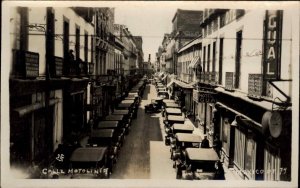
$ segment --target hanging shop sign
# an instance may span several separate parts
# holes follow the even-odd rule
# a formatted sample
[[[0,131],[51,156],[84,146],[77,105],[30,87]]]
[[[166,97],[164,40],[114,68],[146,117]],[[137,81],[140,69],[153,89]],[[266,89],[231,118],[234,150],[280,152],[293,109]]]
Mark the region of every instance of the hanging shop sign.
[[[281,44],[282,26],[282,22],[283,12],[278,10],[267,10],[266,13],[264,25],[264,44],[263,67],[264,79],[269,80],[276,80],[280,79],[280,68],[281,61],[280,63],[281,55]]]
[[[201,91],[193,90],[193,100],[200,103],[215,103],[216,101],[216,93],[208,91]]]
[[[271,136],[275,138],[279,137],[282,131],[282,123],[283,125],[282,117],[280,113],[275,111],[273,112],[268,111],[266,112],[265,112],[262,118],[262,123],[261,121],[263,133],[265,133],[265,135],[268,131],[269,130]]]

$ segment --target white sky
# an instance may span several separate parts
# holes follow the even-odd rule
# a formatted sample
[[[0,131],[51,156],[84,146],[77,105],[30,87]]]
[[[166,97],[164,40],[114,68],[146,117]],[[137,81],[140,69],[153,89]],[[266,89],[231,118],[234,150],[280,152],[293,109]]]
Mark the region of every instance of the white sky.
[[[143,42],[144,60],[148,61],[148,55],[151,54],[151,61],[155,61],[155,54],[161,44],[165,32],[166,33],[170,33],[172,29],[172,19],[177,9],[196,10],[203,10],[206,8],[239,8],[248,9],[255,8],[270,9],[276,7],[284,8],[286,6],[300,5],[295,2],[267,2],[225,1],[159,1],[86,1],[82,0],[80,1],[28,1],[6,1],[12,4],[10,5],[25,6],[75,6],[98,7],[115,7],[115,23],[126,25],[132,34],[133,35],[142,36]]]

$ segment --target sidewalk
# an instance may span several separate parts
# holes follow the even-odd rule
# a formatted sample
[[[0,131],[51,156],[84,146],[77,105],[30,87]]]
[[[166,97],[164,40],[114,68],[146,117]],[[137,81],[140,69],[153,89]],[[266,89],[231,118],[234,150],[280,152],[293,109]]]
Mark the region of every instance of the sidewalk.
[[[225,173],[225,179],[228,180],[243,180],[237,173],[234,168],[229,168],[225,165],[223,165],[223,166]],[[193,133],[201,136],[201,138],[204,138],[204,134],[202,129],[201,128],[197,128],[191,120],[187,118],[186,123],[191,124],[194,126],[194,131]],[[212,143],[210,143],[210,146],[212,146]]]

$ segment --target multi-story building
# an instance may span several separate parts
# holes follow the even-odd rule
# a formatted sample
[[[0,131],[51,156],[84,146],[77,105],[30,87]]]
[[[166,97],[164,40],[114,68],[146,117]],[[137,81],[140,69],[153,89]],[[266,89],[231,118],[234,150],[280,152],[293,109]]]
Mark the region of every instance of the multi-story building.
[[[174,49],[172,67],[174,75],[175,74],[177,74],[177,68],[178,70],[177,61],[177,53],[182,47],[185,44],[191,40],[197,37],[201,34],[200,26],[199,25],[199,21],[202,16],[202,11],[191,10],[187,10],[177,9],[177,10],[172,20],[172,32],[171,34],[175,44]]]
[[[67,142],[72,141],[72,136],[77,135],[85,129],[89,118],[85,108],[89,98],[88,85],[89,80],[88,75],[88,68],[93,62],[93,51],[92,36],[94,35],[93,18],[93,10],[89,8],[67,8],[49,7],[45,8],[27,7],[11,7],[10,24],[10,39],[11,49],[10,76],[10,157],[12,166],[21,166],[26,168],[32,165],[47,165],[51,156],[58,145],[65,141]]]
[[[188,85],[184,91],[184,95],[185,97],[183,98],[186,110],[190,112],[191,112],[192,115],[195,115],[195,104],[193,101],[193,94],[192,90],[193,88],[192,86],[198,81],[198,77],[197,77],[201,72],[201,65],[200,67],[202,44],[202,37],[199,37],[192,40],[181,48],[178,53],[178,67],[177,78],[176,82],[180,81]]]
[[[299,34],[299,17],[293,16],[293,11],[271,10],[264,10],[206,9],[200,22],[203,34],[201,54],[201,67],[202,71],[199,77],[199,84],[193,93],[194,99],[197,104],[196,112],[203,123],[204,133],[208,133],[211,140],[216,137],[222,141],[221,155],[227,165],[237,170],[243,178],[259,180],[291,180],[291,134],[292,128],[291,117],[292,93],[292,70],[294,65],[299,62],[292,58],[298,54],[294,47],[298,44],[295,40]]]
[[[134,36],[133,38],[136,45],[137,51],[137,63],[136,68],[137,66],[137,73],[142,73],[142,68],[144,60],[143,46],[143,40],[141,36]]]

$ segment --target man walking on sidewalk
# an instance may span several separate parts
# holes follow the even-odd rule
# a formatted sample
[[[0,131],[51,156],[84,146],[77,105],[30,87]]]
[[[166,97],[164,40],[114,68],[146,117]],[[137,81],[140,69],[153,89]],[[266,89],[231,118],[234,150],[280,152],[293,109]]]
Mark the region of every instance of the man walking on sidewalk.
[[[207,139],[207,135],[204,135],[204,138],[201,143],[201,148],[209,148],[210,147],[209,144],[209,140]]]

